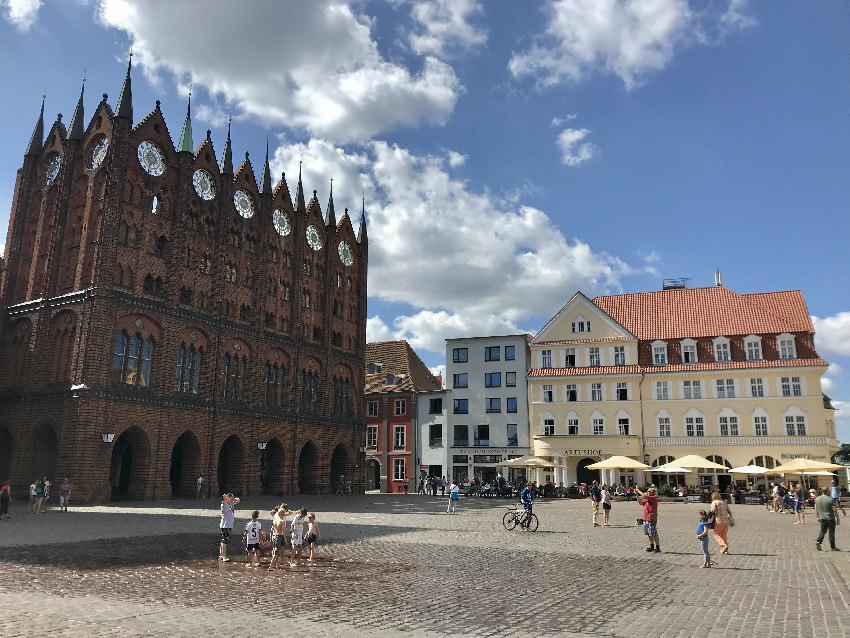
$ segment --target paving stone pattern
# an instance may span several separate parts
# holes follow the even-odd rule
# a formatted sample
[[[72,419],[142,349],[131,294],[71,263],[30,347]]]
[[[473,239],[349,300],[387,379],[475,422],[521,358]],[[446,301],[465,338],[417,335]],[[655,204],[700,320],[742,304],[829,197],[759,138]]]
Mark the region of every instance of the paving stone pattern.
[[[523,635],[588,636],[850,636],[850,552],[815,551],[816,523],[810,513],[804,526],[793,525],[793,517],[769,513],[761,506],[734,507],[738,524],[730,532],[731,556],[718,556],[715,570],[696,569],[702,560],[694,534],[698,504],[661,504],[659,524],[663,554],[648,554],[642,530],[633,525],[640,509],[635,503],[615,503],[610,528],[592,528],[588,501],[546,501],[535,505],[541,524],[538,532],[505,531],[500,524],[507,501],[462,498],[458,515],[445,514],[445,499],[420,496],[368,495],[351,497],[303,497],[291,505],[316,510],[323,535],[317,562],[273,572],[245,568],[237,539],[231,540],[232,563],[216,562],[218,505],[183,501],[78,508],[66,514],[31,515],[18,505],[11,520],[0,522],[0,610],[3,636],[199,636],[267,633],[277,620],[283,632],[293,629],[292,623],[316,636],[401,636],[500,636]],[[273,501],[258,499],[241,505],[237,531],[254,507],[266,513]],[[838,527],[838,544],[849,549],[850,523]]]

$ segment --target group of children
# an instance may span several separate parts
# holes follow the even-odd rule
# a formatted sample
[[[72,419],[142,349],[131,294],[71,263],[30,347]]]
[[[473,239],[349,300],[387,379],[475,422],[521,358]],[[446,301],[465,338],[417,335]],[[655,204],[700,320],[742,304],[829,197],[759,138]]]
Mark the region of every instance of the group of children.
[[[246,524],[243,539],[247,558],[246,567],[260,568],[262,558],[268,549],[272,550],[269,571],[285,567],[287,562],[290,567],[296,566],[305,548],[308,553],[307,563],[312,563],[314,559],[314,552],[320,536],[319,527],[314,513],[309,513],[305,507],[293,513],[284,502],[269,512],[272,517],[271,538],[262,530],[262,524],[259,520],[260,512],[256,510],[252,512],[251,520]],[[231,493],[227,493],[222,496],[221,508],[219,561],[228,562],[227,552],[228,540],[233,528],[236,508],[240,500]],[[285,556],[288,548],[290,555],[288,562]]]

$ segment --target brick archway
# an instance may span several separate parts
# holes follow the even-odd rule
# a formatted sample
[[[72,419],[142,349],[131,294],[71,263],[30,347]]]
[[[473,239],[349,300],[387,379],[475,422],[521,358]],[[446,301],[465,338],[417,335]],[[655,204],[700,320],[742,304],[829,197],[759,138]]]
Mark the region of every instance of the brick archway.
[[[321,494],[321,478],[319,453],[314,443],[309,441],[304,444],[301,450],[299,457],[298,474],[298,485],[300,494]]]
[[[284,491],[284,451],[281,442],[276,438],[272,438],[268,443],[266,449],[262,451],[261,462],[261,479],[262,493],[268,495],[282,495]]]
[[[221,446],[218,459],[218,494],[229,492],[242,492],[245,451],[244,445],[239,437],[234,434],[228,437]]]
[[[14,459],[14,441],[10,431],[7,426],[0,426],[0,482],[11,480],[12,474],[12,467]]]
[[[115,441],[113,446],[110,469],[110,478],[111,496],[112,500],[129,499],[142,499],[146,497],[146,489],[149,483],[150,475],[149,469],[150,463],[150,444],[147,436],[139,427],[133,426],[121,434]]]
[[[342,476],[351,481],[354,478],[350,476],[349,465],[349,456],[348,451],[344,445],[341,443],[334,448],[330,463],[330,476],[329,474],[331,493],[344,493],[344,485],[342,485],[340,480]]]
[[[38,426],[34,433],[32,454],[30,468],[30,473],[31,477],[46,478],[52,481],[55,477],[56,463],[58,455],[58,438],[54,427],[50,424],[45,422]]]
[[[186,431],[178,438],[173,447],[172,451],[169,477],[172,496],[187,498],[195,496],[197,476],[202,473],[201,458],[201,450],[199,442],[195,434],[190,431]]]

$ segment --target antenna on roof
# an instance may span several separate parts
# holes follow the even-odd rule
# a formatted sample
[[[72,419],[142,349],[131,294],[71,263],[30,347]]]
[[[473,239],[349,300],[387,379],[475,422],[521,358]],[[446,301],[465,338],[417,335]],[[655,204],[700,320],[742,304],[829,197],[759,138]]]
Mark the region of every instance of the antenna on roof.
[[[719,286],[718,287],[722,286],[722,275],[720,269],[718,268],[715,272],[715,286]]]

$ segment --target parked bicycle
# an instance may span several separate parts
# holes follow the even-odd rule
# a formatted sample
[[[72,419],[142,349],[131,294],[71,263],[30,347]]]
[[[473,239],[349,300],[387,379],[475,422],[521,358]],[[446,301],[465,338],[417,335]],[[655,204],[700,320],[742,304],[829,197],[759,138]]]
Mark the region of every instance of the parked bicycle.
[[[537,517],[533,512],[529,512],[524,509],[520,509],[516,506],[513,506],[503,515],[503,525],[507,531],[513,530],[518,524],[520,528],[532,532],[538,530],[539,521]]]

